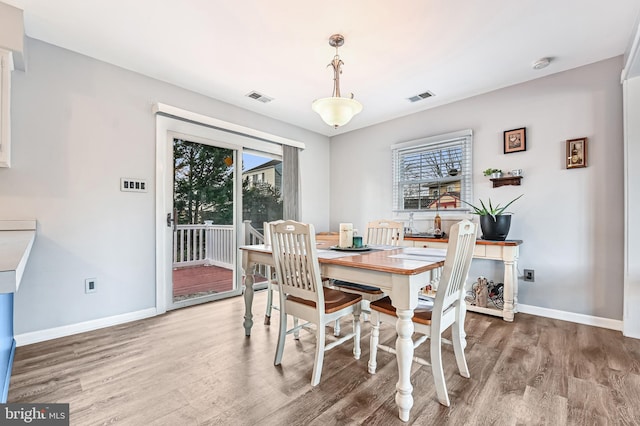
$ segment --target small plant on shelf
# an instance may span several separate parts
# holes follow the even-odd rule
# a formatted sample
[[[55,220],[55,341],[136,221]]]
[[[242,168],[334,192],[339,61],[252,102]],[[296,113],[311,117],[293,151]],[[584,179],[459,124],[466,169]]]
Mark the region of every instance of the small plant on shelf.
[[[489,168],[483,171],[484,176],[490,176],[494,178],[499,177],[501,177],[502,173],[502,171],[501,169]]]

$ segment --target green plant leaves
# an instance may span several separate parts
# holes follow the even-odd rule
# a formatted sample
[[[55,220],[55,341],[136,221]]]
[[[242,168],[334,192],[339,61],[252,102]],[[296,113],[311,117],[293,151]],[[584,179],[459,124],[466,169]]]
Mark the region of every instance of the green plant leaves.
[[[499,204],[494,207],[489,197],[488,202],[488,208],[482,200],[478,200],[480,201],[481,208],[474,205],[463,200],[460,200],[469,206],[474,210],[473,214],[476,214],[481,216],[486,215],[490,215],[493,217],[503,214],[506,209],[525,194],[521,194],[521,195],[512,200],[502,207]]]

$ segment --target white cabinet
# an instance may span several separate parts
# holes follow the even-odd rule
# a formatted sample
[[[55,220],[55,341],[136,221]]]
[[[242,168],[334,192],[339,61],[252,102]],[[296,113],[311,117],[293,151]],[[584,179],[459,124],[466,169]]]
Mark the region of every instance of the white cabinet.
[[[11,72],[13,68],[12,52],[0,49],[0,167],[10,167],[11,154],[10,127],[10,90]]]

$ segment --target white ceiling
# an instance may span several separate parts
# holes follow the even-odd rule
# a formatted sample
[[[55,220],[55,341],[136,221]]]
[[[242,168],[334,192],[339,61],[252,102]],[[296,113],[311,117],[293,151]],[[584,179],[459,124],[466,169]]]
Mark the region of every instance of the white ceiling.
[[[354,0],[345,1],[259,0],[0,0],[24,10],[26,35],[84,54],[325,135],[332,136],[471,96],[623,54],[628,47],[640,12],[640,0],[401,0],[394,1]],[[341,84],[343,97],[352,91],[365,109],[349,123],[336,130],[325,124],[311,109],[313,99],[331,96],[333,71],[326,67],[336,52],[327,42],[333,32],[345,35],[345,45],[338,51],[344,63]],[[244,96],[254,90],[273,98],[273,102],[264,104]],[[542,70],[532,70],[532,62],[546,56],[553,58],[550,66]],[[428,90],[435,93],[435,97],[410,104],[407,98]]]

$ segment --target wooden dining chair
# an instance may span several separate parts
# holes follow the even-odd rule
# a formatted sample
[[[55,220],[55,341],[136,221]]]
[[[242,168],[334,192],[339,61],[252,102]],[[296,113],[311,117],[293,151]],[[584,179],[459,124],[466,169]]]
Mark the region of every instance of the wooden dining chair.
[[[270,224],[272,250],[280,296],[280,323],[277,347],[274,364],[279,366],[282,360],[286,335],[295,332],[308,325],[315,324],[316,346],[315,360],[311,382],[312,386],[319,385],[324,357],[324,352],[353,338],[353,353],[355,360],[360,358],[360,323],[359,319],[361,296],[343,292],[323,286],[318,260],[314,228],[312,224],[304,224],[293,220]],[[326,325],[346,315],[353,315],[353,331],[346,335],[327,344],[325,333]],[[287,331],[287,318],[288,314],[307,322]]]
[[[377,245],[398,246],[402,244],[404,233],[404,226],[401,222],[386,220],[376,220],[368,223],[364,235],[364,245]],[[362,304],[363,320],[367,319],[366,315],[370,313],[369,305],[371,301],[379,300],[385,296],[384,292],[378,287],[336,280],[331,285],[340,290],[361,295],[363,299]],[[340,326],[337,322],[334,327],[334,334],[339,336],[340,330]]]
[[[443,371],[441,346],[442,342],[453,344],[456,361],[460,375],[467,378],[470,376],[464,353],[465,283],[467,279],[476,239],[476,225],[466,219],[451,226],[445,262],[433,305],[416,307],[413,318],[415,333],[423,335],[414,341],[414,348],[430,339],[430,362],[417,356],[412,359],[422,365],[431,365],[438,399],[442,405],[449,406],[450,404]],[[381,349],[391,353],[397,353],[394,348],[379,344],[379,324],[383,322],[395,325],[397,320],[396,310],[388,296],[370,304],[372,312],[372,331],[370,339],[370,357],[367,370],[374,375],[377,365],[377,350]],[[442,338],[442,333],[452,326],[452,342]]]

